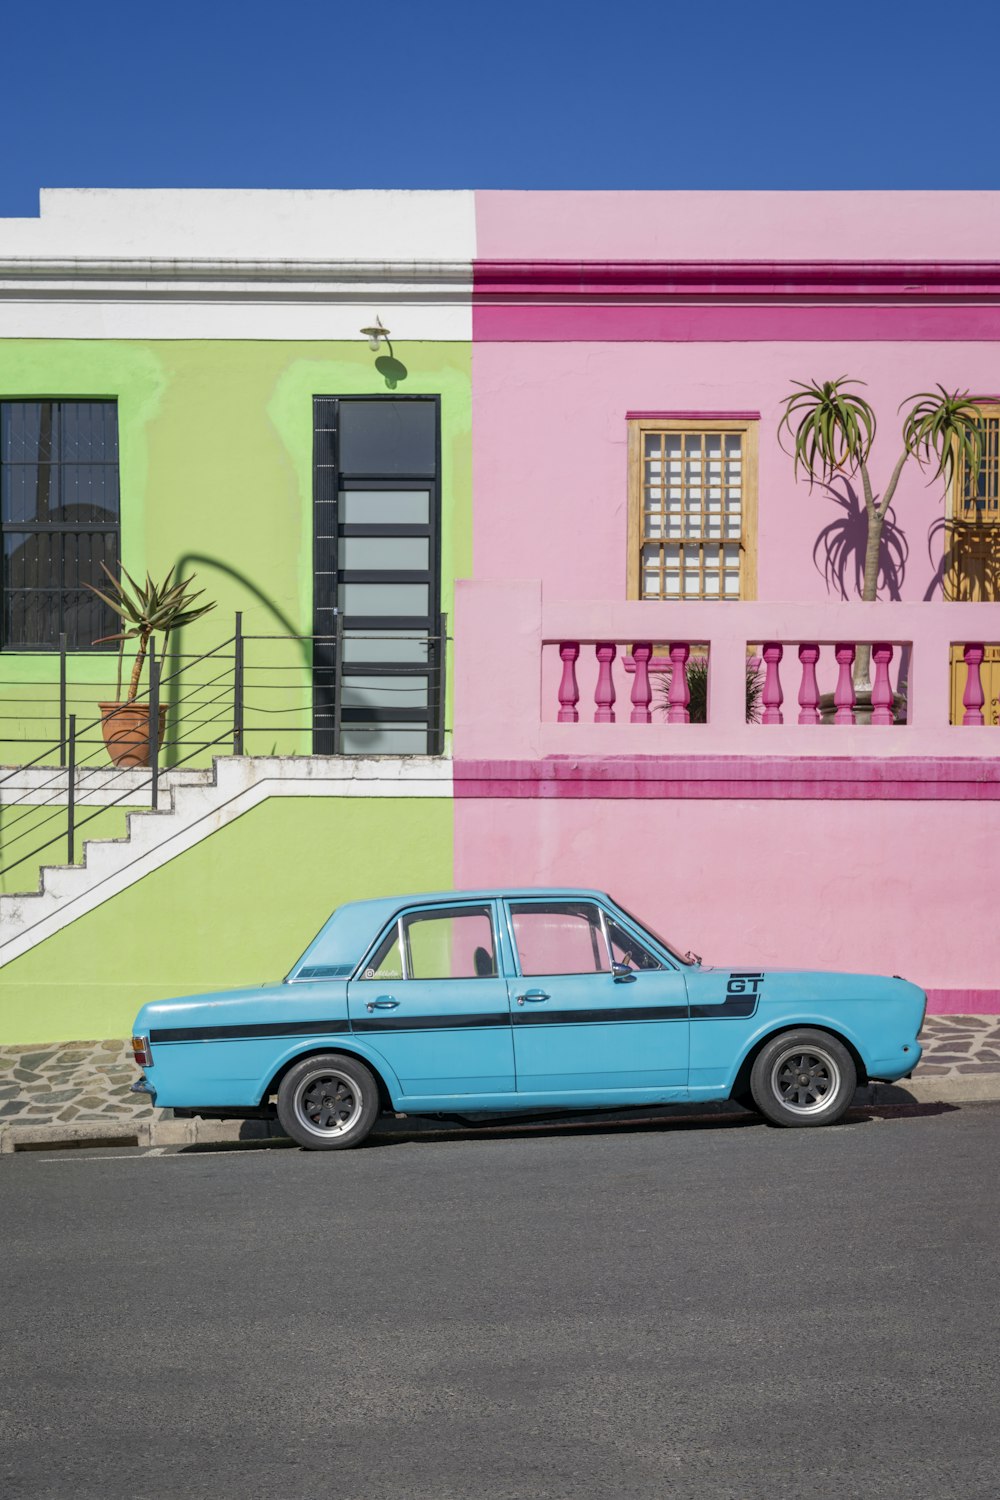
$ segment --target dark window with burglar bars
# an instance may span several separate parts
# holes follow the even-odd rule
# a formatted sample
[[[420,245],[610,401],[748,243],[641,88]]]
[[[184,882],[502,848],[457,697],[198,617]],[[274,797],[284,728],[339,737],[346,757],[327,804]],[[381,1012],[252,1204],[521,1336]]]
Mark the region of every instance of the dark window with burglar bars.
[[[314,610],[314,748],[316,753],[375,754],[441,753],[441,686],[444,661],[439,609],[440,493],[439,401],[437,397],[365,397],[314,397],[314,477],[315,549]],[[331,639],[339,611],[343,629],[343,654],[338,674]],[[339,694],[340,746],[334,746],[335,702]]]
[[[0,535],[2,539],[2,647],[14,650],[57,649],[63,632],[69,649],[88,650],[98,638],[115,633],[117,617],[84,585],[108,583],[101,562],[117,575],[120,539],[117,404],[112,400],[57,399],[0,401]]]

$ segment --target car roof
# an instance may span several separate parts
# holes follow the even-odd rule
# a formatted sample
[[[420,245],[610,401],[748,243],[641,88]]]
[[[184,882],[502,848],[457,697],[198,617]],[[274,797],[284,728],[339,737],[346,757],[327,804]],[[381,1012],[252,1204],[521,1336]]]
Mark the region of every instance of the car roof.
[[[335,910],[290,972],[288,978],[333,978],[346,977],[353,972],[376,936],[398,912],[414,905],[436,904],[503,899],[535,899],[539,898],[605,900],[611,899],[605,892],[581,887],[502,886],[485,889],[455,890],[410,893],[346,903]]]

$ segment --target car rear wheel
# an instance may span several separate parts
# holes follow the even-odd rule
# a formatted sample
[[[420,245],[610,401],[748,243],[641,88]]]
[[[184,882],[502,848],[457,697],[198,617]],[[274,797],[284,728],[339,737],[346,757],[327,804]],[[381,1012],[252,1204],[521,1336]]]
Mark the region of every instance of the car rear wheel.
[[[277,1116],[287,1135],[306,1149],[323,1150],[346,1149],[360,1144],[371,1131],[379,1112],[379,1095],[377,1083],[368,1068],[351,1057],[335,1053],[306,1058],[287,1073],[280,1084],[277,1095]]]
[[[845,1045],[827,1033],[808,1028],[780,1034],[765,1045],[755,1061],[751,1073],[750,1088],[756,1108],[771,1122],[782,1126],[803,1127],[833,1124],[841,1119],[849,1107],[857,1085],[857,1072],[853,1059]]]

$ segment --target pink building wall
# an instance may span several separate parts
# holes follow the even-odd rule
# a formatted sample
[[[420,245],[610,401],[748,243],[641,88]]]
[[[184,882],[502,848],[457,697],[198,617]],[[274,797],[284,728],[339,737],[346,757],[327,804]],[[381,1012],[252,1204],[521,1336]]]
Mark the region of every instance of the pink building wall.
[[[930,1010],[1000,1011],[995,878],[1000,830],[1000,803],[862,801],[656,800],[458,798],[456,803],[456,885],[471,888],[502,884],[563,884],[604,889],[682,948],[691,947],[709,963],[837,969],[902,975],[930,991]]]
[[[618,656],[618,725],[593,725],[593,644],[581,646],[581,725],[553,725],[557,641],[574,625],[580,641],[641,639],[621,610],[626,591],[627,413],[760,412],[758,606],[704,606],[733,610],[733,647],[764,635],[759,611],[774,605],[773,639],[812,640],[801,605],[817,608],[838,597],[813,559],[820,531],[842,514],[832,499],[796,480],[776,437],[782,401],[792,380],[856,375],[881,422],[872,466],[876,485],[886,482],[900,451],[899,403],[936,383],[986,396],[1000,390],[1000,194],[479,193],[473,364],[474,574],[456,613],[456,881],[467,886],[509,881],[603,886],[708,959],[900,972],[930,989],[932,1009],[1000,1009],[1000,928],[991,911],[1000,873],[1000,779],[990,731],[954,728],[921,688],[919,723],[883,730],[808,728],[806,742],[792,729],[798,677],[785,659],[786,723],[752,740],[735,713],[703,728],[632,725]],[[920,675],[935,699],[946,693],[948,636],[962,640],[961,608],[939,602],[945,488],[909,464],[893,508],[909,554],[898,583],[902,601],[929,603],[926,623],[874,606],[885,639],[921,639]],[[773,785],[755,797],[752,768],[785,755],[787,801]],[[651,639],[668,639],[663,613],[700,607],[648,605]],[[669,771],[700,759],[706,784],[696,791]],[[560,769],[518,789],[524,765],[555,765]],[[915,756],[915,771],[882,776],[882,761]],[[967,626],[990,636],[990,605]],[[638,783],[644,755],[657,791]],[[738,683],[739,662],[725,665],[730,690]],[[742,758],[734,787],[725,757]]]
[[[841,512],[832,497],[793,478],[792,461],[778,446],[780,403],[794,379],[831,378],[850,372],[863,381],[880,423],[871,467],[875,484],[887,481],[901,451],[899,403],[936,383],[986,394],[1000,389],[1000,345],[976,344],[570,343],[475,342],[473,350],[473,407],[474,577],[539,577],[555,596],[615,600],[625,598],[627,491],[627,412],[636,411],[760,412],[758,597],[763,600],[821,600],[829,591],[812,555],[818,536]],[[911,461],[900,483],[892,509],[910,550],[900,588],[904,600],[939,596],[945,488]]]

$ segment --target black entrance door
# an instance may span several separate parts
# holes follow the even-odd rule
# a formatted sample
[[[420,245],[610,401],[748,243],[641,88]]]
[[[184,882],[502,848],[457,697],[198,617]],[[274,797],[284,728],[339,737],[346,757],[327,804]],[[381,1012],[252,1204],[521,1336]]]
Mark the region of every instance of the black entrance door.
[[[440,612],[440,446],[438,397],[315,397],[314,402],[314,619],[313,740],[315,754],[424,754],[441,752],[444,654]],[[341,635],[340,655],[337,646],[338,616]]]

